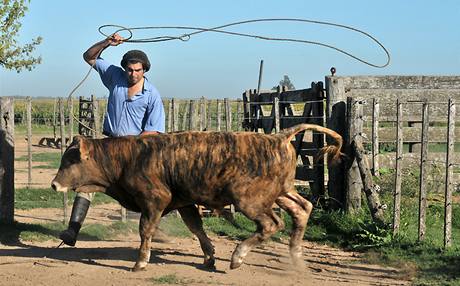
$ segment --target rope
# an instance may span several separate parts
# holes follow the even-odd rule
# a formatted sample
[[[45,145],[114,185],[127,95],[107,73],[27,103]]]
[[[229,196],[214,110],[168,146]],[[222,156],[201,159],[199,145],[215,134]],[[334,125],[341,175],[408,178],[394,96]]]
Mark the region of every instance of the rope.
[[[349,26],[330,22],[305,19],[291,18],[267,18],[263,19],[253,19],[229,23],[211,28],[194,27],[186,26],[162,26],[128,27],[111,24],[101,25],[98,30],[103,36],[108,37],[119,32],[127,31],[130,35],[123,41],[130,43],[150,43],[176,40],[180,40],[185,42],[190,40],[192,36],[207,32],[221,33],[234,36],[254,38],[261,40],[273,41],[290,42],[315,45],[320,46],[334,50],[367,65],[377,68],[383,68],[389,65],[391,57],[389,52],[381,42],[368,33],[359,29]],[[301,39],[269,37],[260,35],[235,32],[227,31],[222,29],[230,27],[258,22],[295,22],[315,24],[336,27],[359,33],[369,38],[382,48],[387,58],[385,63],[381,65],[375,64],[356,56],[349,52],[331,45],[319,42]],[[192,30],[194,32],[173,36],[167,35],[148,38],[133,38],[133,30],[153,30],[155,29],[171,29]],[[94,65],[92,65],[84,77],[69,93],[67,102],[69,102],[72,96],[85,81],[89,76]],[[97,131],[82,122],[74,115],[73,116],[78,123],[95,132]],[[113,28],[117,29],[113,33],[108,34],[102,31],[107,28]]]
[[[376,68],[383,68],[389,65],[390,61],[390,54],[383,44],[370,34],[362,30],[349,26],[330,22],[305,19],[291,18],[268,18],[264,19],[254,19],[235,22],[210,28],[183,26],[156,26],[134,27],[125,27],[118,25],[109,24],[100,26],[98,30],[101,34],[107,37],[112,36],[103,32],[104,28],[117,28],[116,33],[124,31],[128,31],[131,35],[124,42],[137,43],[146,43],[168,41],[175,40],[188,41],[192,36],[206,32],[210,32],[221,33],[236,36],[253,38],[261,40],[291,42],[316,45],[331,49],[348,56],[360,62]],[[258,22],[295,22],[315,24],[336,27],[359,33],[369,38],[382,48],[386,55],[387,59],[385,63],[381,65],[375,64],[356,56],[349,52],[331,45],[319,42],[301,39],[289,38],[281,38],[264,36],[260,35],[243,33],[227,31],[222,29],[235,26],[253,23],[257,23]],[[181,35],[171,36],[161,36],[149,38],[140,38],[134,39],[132,38],[134,30],[153,30],[155,29],[172,29],[193,30],[196,32],[186,33]]]

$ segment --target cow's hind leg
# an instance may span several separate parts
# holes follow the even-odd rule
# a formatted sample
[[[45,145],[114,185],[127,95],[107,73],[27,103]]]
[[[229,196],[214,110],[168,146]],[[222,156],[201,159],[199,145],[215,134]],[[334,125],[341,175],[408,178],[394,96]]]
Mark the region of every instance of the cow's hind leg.
[[[204,261],[203,265],[207,268],[214,269],[215,267],[215,261],[214,254],[215,252],[214,247],[205,232],[203,228],[202,220],[197,207],[194,204],[189,206],[180,208],[178,210],[184,222],[192,233],[196,235],[199,240],[201,248],[204,254]]]
[[[290,252],[292,260],[295,265],[301,265],[302,260],[301,259],[302,251],[301,244],[309,217],[313,208],[311,203],[307,200],[302,197],[296,192],[289,192],[277,198],[276,203],[283,209],[292,217],[293,221],[293,228],[290,239]]]
[[[233,253],[230,268],[235,269],[241,266],[245,257],[252,248],[260,244],[267,239],[276,232],[284,227],[284,223],[271,209],[267,210],[263,213],[257,214],[253,214],[250,212],[245,212],[245,209],[240,208],[243,213],[250,219],[256,223],[257,227],[256,233],[255,233],[250,237],[239,244]]]

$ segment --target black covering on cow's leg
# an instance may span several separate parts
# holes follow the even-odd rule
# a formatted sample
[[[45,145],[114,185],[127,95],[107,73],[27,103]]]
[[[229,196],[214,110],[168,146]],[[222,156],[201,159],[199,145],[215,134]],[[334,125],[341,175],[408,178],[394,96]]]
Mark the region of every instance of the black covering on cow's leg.
[[[301,243],[303,238],[307,223],[313,207],[311,203],[305,199],[295,192],[291,192],[279,197],[275,202],[283,209],[292,217],[293,223],[293,228],[290,239],[290,252],[294,265],[298,266],[302,266],[302,247]]]
[[[178,209],[184,222],[192,233],[196,235],[199,240],[201,248],[204,254],[204,267],[211,269],[215,269],[215,260],[214,256],[215,250],[209,238],[204,231],[202,221],[198,209],[194,204],[189,206]]]
[[[64,230],[59,236],[62,241],[66,244],[70,246],[75,246],[78,235],[85,218],[87,214],[88,208],[89,210],[90,201],[84,197],[76,196],[73,205],[71,215],[69,222],[68,229]]]
[[[255,221],[257,228],[256,233],[238,245],[234,252],[233,251],[230,267],[231,269],[235,269],[241,266],[245,257],[252,248],[260,244],[267,239],[277,231],[283,228],[284,224],[280,218],[271,210],[266,213],[259,214],[258,216],[253,219],[246,212],[245,215],[249,218]]]

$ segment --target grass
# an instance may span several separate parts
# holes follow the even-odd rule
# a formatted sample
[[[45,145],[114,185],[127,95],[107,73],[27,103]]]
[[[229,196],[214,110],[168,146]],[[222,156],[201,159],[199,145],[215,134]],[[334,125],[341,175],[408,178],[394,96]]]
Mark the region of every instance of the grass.
[[[0,224],[0,243],[5,244],[5,245],[18,243],[20,241],[36,241],[40,242],[49,240],[59,242],[58,237],[61,231],[63,231],[67,226],[61,223],[36,224],[32,224],[16,222],[12,224]],[[112,239],[117,235],[121,235],[138,232],[138,227],[137,223],[130,221],[125,223],[121,222],[115,222],[109,225],[95,224],[88,224],[82,228],[79,236],[79,240],[108,240]]]
[[[183,222],[179,215],[174,214],[176,213],[172,213],[162,218],[160,222],[160,227],[162,231],[171,236],[176,237],[192,237],[193,235],[186,226]]]
[[[154,284],[171,285],[175,285],[200,284],[202,285],[207,283],[203,281],[197,281],[193,279],[181,278],[174,273],[172,274],[167,274],[157,277],[153,277],[148,280]]]
[[[24,188],[16,189],[15,194],[15,208],[18,209],[48,208],[63,208],[63,193],[56,192],[50,188],[45,189],[37,188],[30,189]],[[96,193],[91,204],[95,205],[99,204],[115,202],[112,198],[104,194],[100,193]],[[72,204],[73,200],[75,196],[75,192],[68,192],[68,204]]]
[[[45,165],[36,166],[33,168],[50,169],[58,169],[60,165],[61,160],[61,156],[60,152],[48,152],[46,153],[36,153],[32,154],[32,159],[33,161],[46,163]],[[26,155],[27,156],[22,156],[14,159],[17,161],[28,161],[28,156]]]

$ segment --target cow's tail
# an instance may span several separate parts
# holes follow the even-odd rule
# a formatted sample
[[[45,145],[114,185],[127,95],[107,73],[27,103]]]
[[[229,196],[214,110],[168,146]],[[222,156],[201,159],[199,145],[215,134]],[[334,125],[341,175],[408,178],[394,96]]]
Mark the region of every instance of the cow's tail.
[[[318,132],[323,133],[331,137],[335,141],[330,145],[323,147],[321,151],[321,155],[328,154],[328,159],[330,163],[338,162],[342,156],[341,149],[343,144],[343,140],[341,136],[336,132],[332,130],[318,125],[312,124],[300,124],[284,130],[279,134],[285,136],[287,143],[290,142],[297,133],[307,130],[312,130]]]

